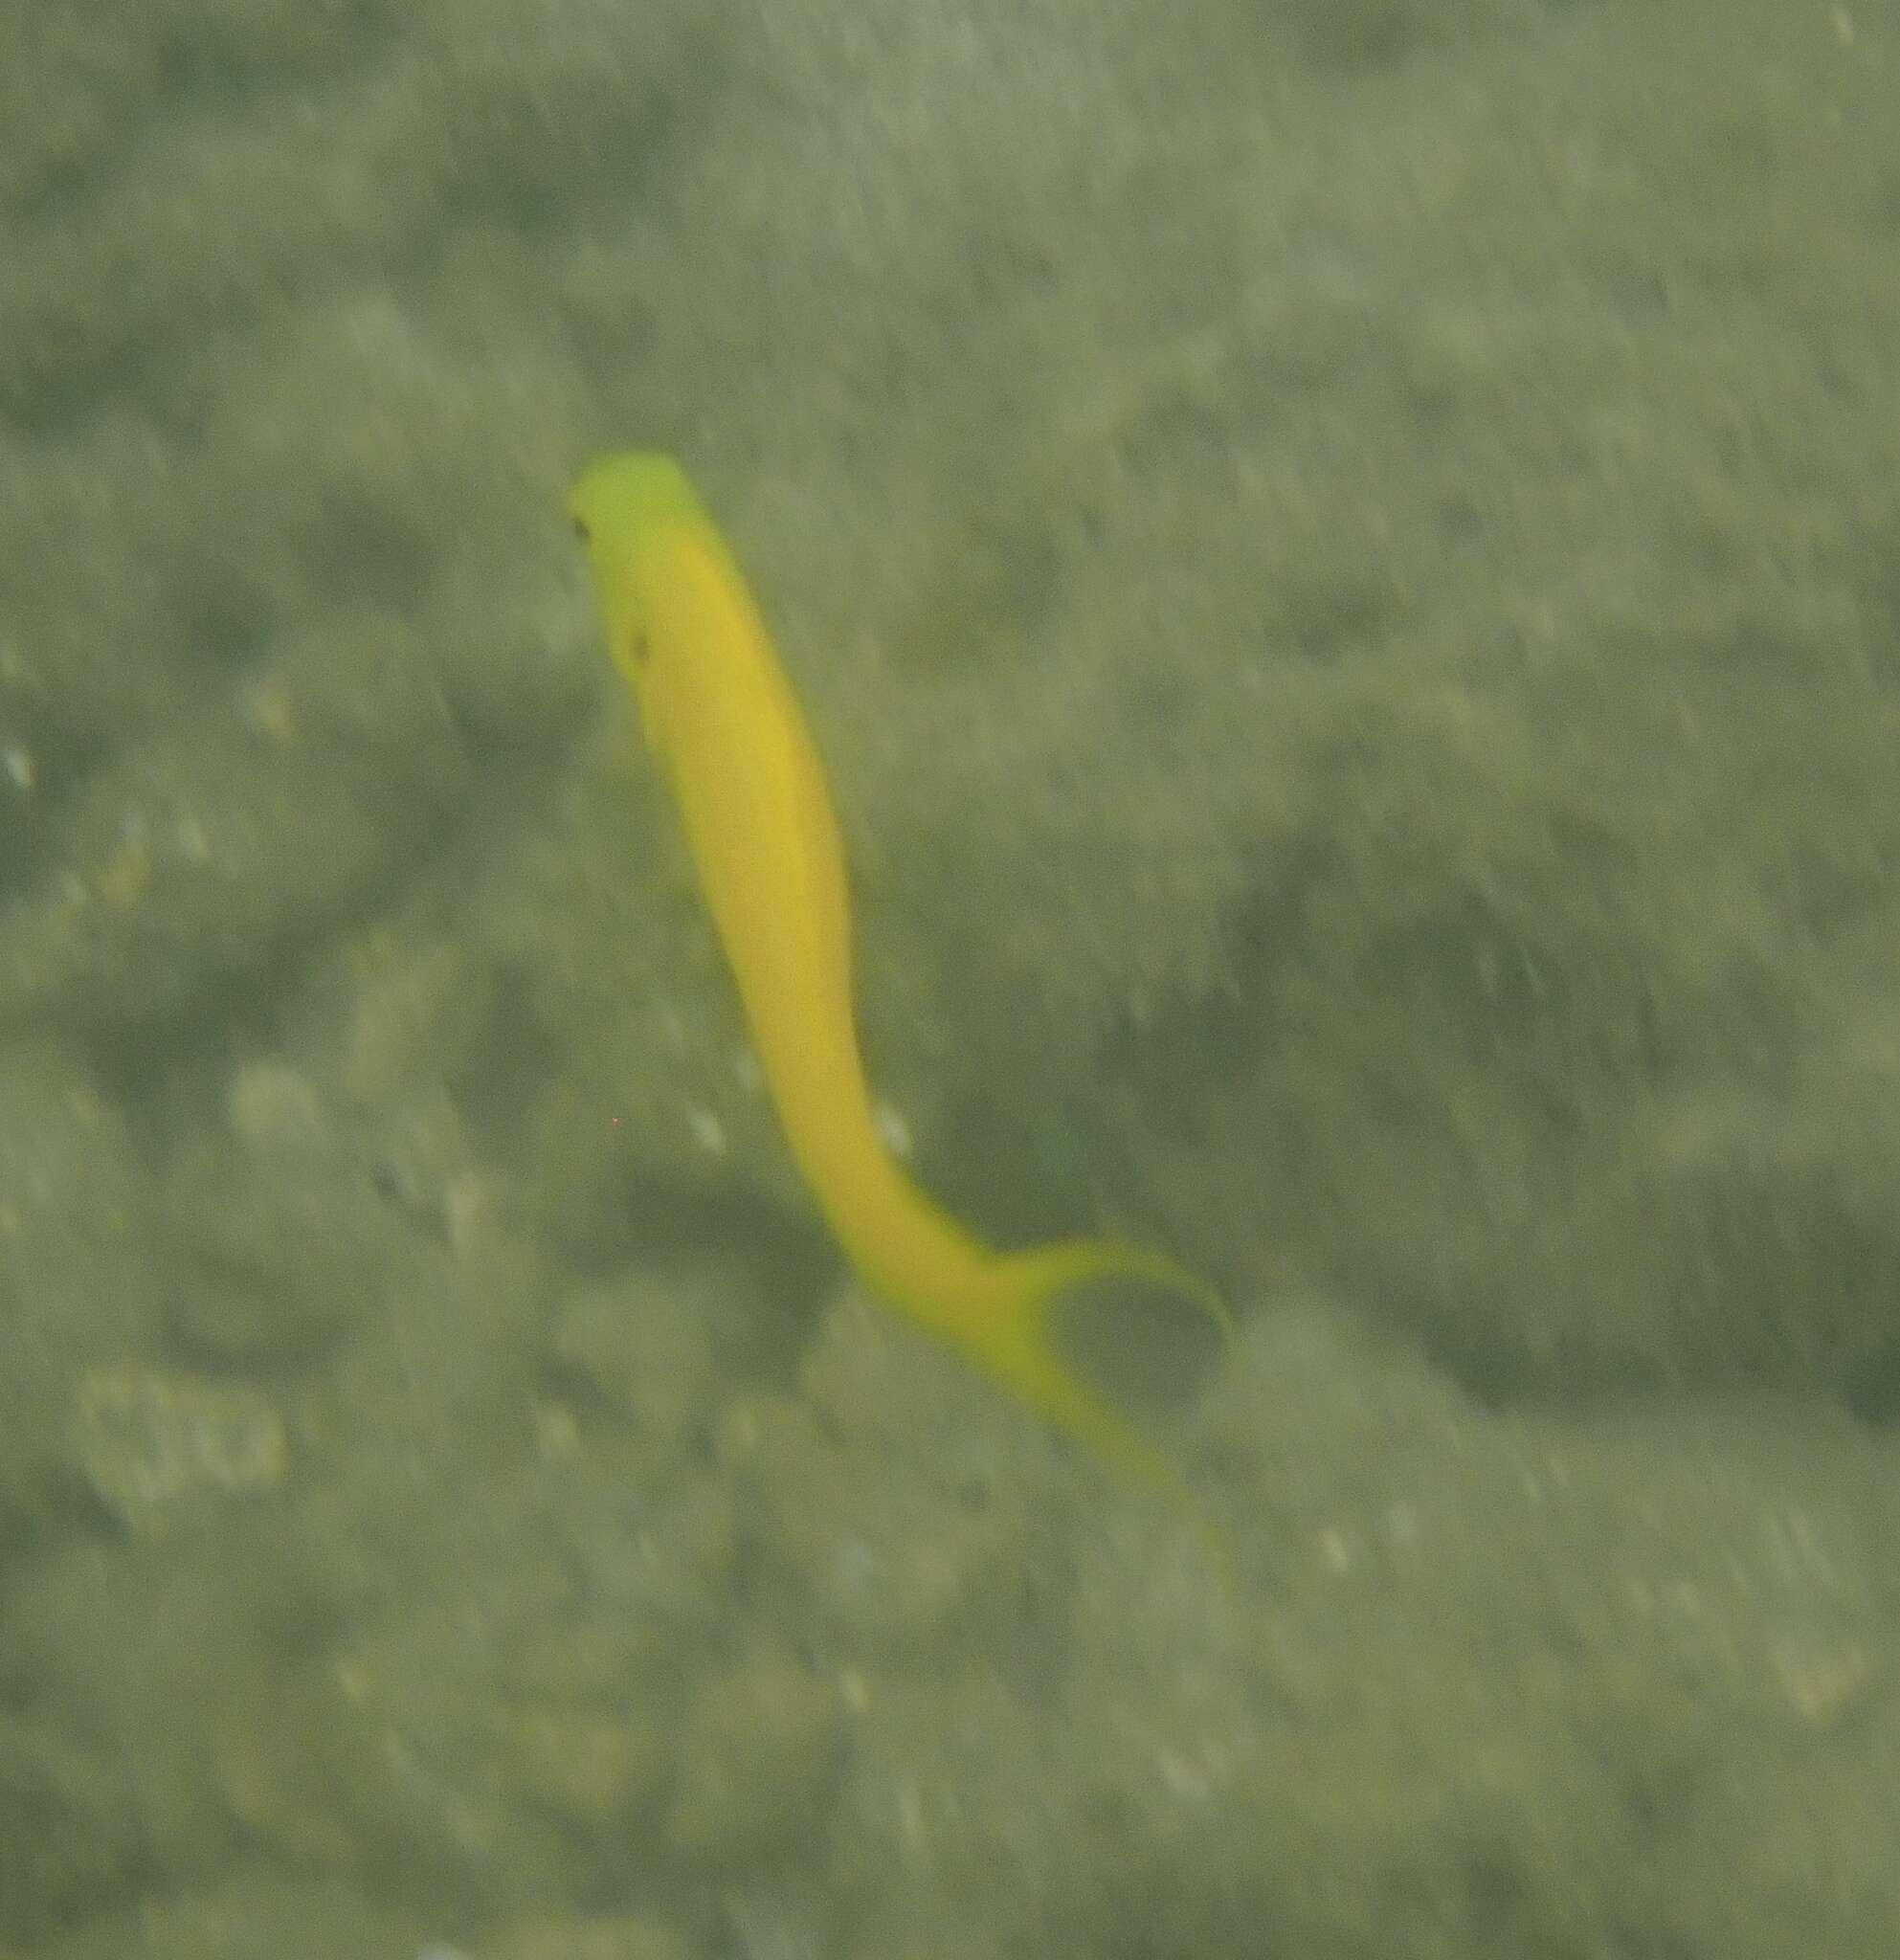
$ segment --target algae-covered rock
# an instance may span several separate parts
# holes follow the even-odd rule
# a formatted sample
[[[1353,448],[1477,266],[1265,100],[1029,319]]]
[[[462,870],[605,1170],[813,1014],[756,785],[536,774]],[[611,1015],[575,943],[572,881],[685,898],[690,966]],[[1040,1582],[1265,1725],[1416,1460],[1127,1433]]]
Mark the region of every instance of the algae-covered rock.
[[[469,1960],[696,1960],[702,1949],[683,1930],[660,1918],[629,1913],[544,1917],[508,1924],[484,1936]]]
[[[710,1436],[719,1383],[714,1353],[715,1329],[708,1323],[707,1284],[686,1276],[643,1275],[620,1282],[584,1287],[563,1303],[550,1327],[549,1357],[563,1375],[632,1426],[649,1480],[669,1476]]]
[[[668,1759],[665,1731],[657,1714],[625,1692],[593,1707],[525,1704],[509,1708],[506,1719],[505,1774],[524,1802],[539,1804],[574,1830],[600,1838],[629,1829],[663,1788]]]
[[[76,1912],[122,1892],[138,1869],[142,1843],[137,1811],[110,1752],[82,1740],[78,1732],[45,1719],[0,1712],[0,1933],[41,1936]]]
[[[411,1231],[375,1189],[363,1164],[340,1150],[287,1176],[281,1167],[218,1143],[179,1152],[169,1169],[161,1211],[174,1278],[169,1323],[189,1350],[235,1365],[309,1363],[351,1327],[375,1315],[419,1259]]]
[[[676,1778],[663,1823],[666,1844],[682,1858],[725,1867],[740,1866],[822,1834],[843,1743],[842,1712],[837,1693],[807,1667],[767,1642],[704,1680],[693,1692],[676,1742]]]
[[[76,1467],[102,1503],[137,1535],[161,1536],[208,1499],[236,1499],[278,1491],[288,1475],[289,1448],[283,1417],[262,1392],[239,1382],[198,1378],[130,1365],[90,1370],[78,1387],[71,1444]]]
[[[764,1554],[796,1580],[803,1609],[856,1656],[896,1654],[949,1666],[978,1629],[1009,1623],[1037,1581],[1034,1493],[1048,1489],[1060,1448],[1036,1417],[904,1319],[852,1287],[834,1299],[803,1361],[800,1394],[758,1392],[737,1398],[722,1413],[719,1451]],[[1093,1489],[1106,1473],[1090,1461],[1081,1472]]]
[[[63,1455],[75,1393],[87,1371],[142,1350],[156,1333],[171,1276],[153,1255],[151,1186],[122,1114],[67,1048],[45,1040],[0,1046],[0,1322],[5,1330],[5,1367],[0,1369],[0,1517],[45,1502],[44,1474]]]
[[[166,1892],[121,1917],[108,1915],[36,1950],[51,1960],[121,1960],[132,1953],[144,1960],[334,1960],[337,1955],[387,1954],[404,1960],[422,1954],[426,1936],[418,1920],[351,1885],[300,1872],[247,1864],[220,1882]]]
[[[262,1604],[300,1590],[295,1576],[274,1592],[287,1569],[262,1552],[272,1534],[260,1508],[220,1494],[205,1494],[192,1524],[158,1539],[111,1527],[96,1506],[66,1504],[59,1517],[84,1519],[83,1529],[44,1533],[34,1552],[9,1568],[16,1582],[0,1591],[0,1663],[19,1723],[0,1748],[0,1861],[9,1867],[0,1888],[0,1928],[26,1924],[66,1927],[115,1915],[145,1894],[153,1868],[168,1872],[173,1894],[211,1881],[230,1856],[230,1824],[212,1785],[206,1752],[208,1712],[257,1662]]]
[[[367,613],[306,630],[212,710],[132,746],[91,777],[46,840],[47,873],[0,911],[0,1027],[46,1014],[91,1034],[168,1018],[241,975],[260,969],[321,924],[337,922],[434,836],[468,793],[468,762],[422,651],[399,620]]]

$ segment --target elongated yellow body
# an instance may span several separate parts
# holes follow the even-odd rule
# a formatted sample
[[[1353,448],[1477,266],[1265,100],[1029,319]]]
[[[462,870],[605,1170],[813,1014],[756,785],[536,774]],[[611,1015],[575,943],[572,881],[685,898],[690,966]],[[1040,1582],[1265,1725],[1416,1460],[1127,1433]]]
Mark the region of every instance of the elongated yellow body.
[[[760,1065],[796,1165],[835,1236],[875,1294],[962,1351],[1052,1422],[1128,1469],[1168,1475],[1146,1437],[1058,1352],[1047,1323],[1050,1304],[1091,1281],[1124,1278],[1184,1296],[1224,1327],[1224,1309],[1208,1289],[1162,1256],[1114,1239],[1073,1239],[1006,1254],[984,1245],[921,1191],[885,1148],[874,1118],[854,1028],[847,880],[840,837],[816,745],[752,598],[731,554],[678,464],[660,456],[623,453],[594,462],[574,488],[570,506],[587,547],[613,659],[637,695],[646,738],[666,770],[707,905],[736,981]]]

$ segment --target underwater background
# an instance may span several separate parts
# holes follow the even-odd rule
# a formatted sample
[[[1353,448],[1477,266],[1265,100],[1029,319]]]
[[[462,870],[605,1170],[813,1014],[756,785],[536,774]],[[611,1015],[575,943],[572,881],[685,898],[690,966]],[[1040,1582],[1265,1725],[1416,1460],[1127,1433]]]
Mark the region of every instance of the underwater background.
[[[1740,1960],[1900,1951],[1900,117],[1897,0],[0,0],[0,1960]],[[743,563],[819,738],[854,875],[859,1014],[875,1084],[919,1178],[1000,1242],[1112,1226],[1166,1246],[1233,1303],[1240,1337],[1167,1437],[1211,1529],[1074,1451],[852,1284],[790,1169],[663,790],[606,659],[563,500],[591,456],[629,444],[682,457]]]

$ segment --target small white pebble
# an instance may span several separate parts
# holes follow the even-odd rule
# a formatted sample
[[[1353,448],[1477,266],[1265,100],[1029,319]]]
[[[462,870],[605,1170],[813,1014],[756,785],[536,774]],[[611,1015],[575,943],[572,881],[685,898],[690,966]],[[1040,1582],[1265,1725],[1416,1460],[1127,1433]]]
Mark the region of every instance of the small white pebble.
[[[914,1141],[910,1127],[901,1113],[890,1104],[881,1102],[875,1107],[874,1118],[879,1135],[887,1149],[901,1160],[908,1160],[912,1155]]]

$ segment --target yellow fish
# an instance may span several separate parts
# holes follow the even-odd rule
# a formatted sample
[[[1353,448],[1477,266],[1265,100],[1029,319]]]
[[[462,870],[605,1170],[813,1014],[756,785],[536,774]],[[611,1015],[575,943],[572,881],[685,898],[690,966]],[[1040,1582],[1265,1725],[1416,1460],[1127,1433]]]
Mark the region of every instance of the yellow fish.
[[[667,457],[629,452],[594,461],[572,490],[569,508],[587,550],[613,660],[637,696],[645,737],[668,774],[699,880],[735,979],[762,1072],[797,1168],[835,1236],[872,1292],[956,1348],[1055,1426],[1092,1446],[1113,1464],[1151,1481],[1176,1481],[1148,1437],[1063,1357],[1050,1328],[1051,1308],[1097,1281],[1130,1281],[1189,1302],[1224,1335],[1229,1318],[1217,1294],[1163,1255],[1113,1238],[1075,1238],[1007,1253],[991,1248],[956,1222],[912,1181],[881,1138],[858,1047],[852,995],[849,910],[843,848],[816,746],[753,599],[728,548],[680,466]]]

